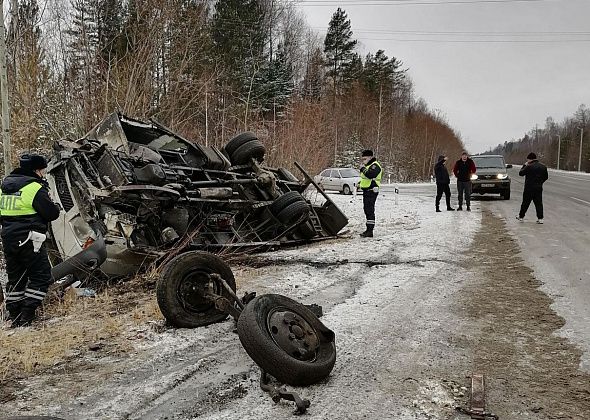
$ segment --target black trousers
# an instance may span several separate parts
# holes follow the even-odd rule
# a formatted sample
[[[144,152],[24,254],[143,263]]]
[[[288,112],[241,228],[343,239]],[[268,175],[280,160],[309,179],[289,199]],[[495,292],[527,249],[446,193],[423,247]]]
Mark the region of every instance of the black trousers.
[[[527,211],[532,201],[535,206],[537,217],[539,219],[544,219],[544,214],[542,198],[542,189],[526,189],[525,187],[523,194],[523,199],[519,215],[520,218],[524,218]]]
[[[438,184],[437,182],[437,191],[436,200],[435,202],[436,208],[439,208],[441,199],[444,192],[446,201],[447,208],[450,208],[450,200],[451,196],[450,185],[448,184]]]
[[[458,202],[459,206],[463,206],[463,194],[464,196],[467,207],[470,207],[470,201],[472,189],[472,185],[471,181],[457,181],[458,198]]]
[[[371,188],[367,190],[363,190],[363,204],[364,212],[366,217],[366,221],[367,229],[372,231],[374,227],[375,223],[375,206],[376,200],[378,196],[378,192],[374,192]]]
[[[8,241],[3,239],[3,245],[6,264],[6,271],[8,279],[5,297],[6,305],[11,317],[17,317],[21,312],[26,311],[33,313],[36,308],[40,306],[52,281],[51,272],[51,267],[48,258],[47,251],[43,245],[37,254],[33,250],[33,243],[30,241],[19,247],[18,242]]]

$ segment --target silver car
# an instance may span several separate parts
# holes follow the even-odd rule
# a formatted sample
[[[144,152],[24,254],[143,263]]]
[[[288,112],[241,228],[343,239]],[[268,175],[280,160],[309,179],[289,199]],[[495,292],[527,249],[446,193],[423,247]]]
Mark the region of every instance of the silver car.
[[[327,168],[314,178],[315,182],[323,189],[327,191],[337,191],[347,195],[352,194],[360,182],[360,173],[357,169],[351,168]]]

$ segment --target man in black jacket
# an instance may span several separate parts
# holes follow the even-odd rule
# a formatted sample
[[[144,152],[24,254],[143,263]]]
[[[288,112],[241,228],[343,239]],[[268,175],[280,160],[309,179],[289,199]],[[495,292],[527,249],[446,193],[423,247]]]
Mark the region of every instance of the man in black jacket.
[[[60,209],[50,198],[48,184],[43,178],[47,164],[46,159],[40,155],[26,154],[20,158],[20,166],[3,180],[0,193],[0,216],[2,227],[1,237],[3,245],[8,281],[6,287],[6,305],[13,327],[28,326],[34,320],[37,307],[41,305],[52,279],[51,269],[46,250],[43,245],[49,222],[57,219]]]
[[[436,178],[437,192],[435,203],[436,208],[436,212],[441,212],[440,207],[440,201],[444,192],[446,200],[447,211],[454,211],[455,209],[451,207],[450,202],[451,195],[450,188],[450,179],[448,171],[445,165],[447,160],[447,156],[440,155],[434,168],[435,178]]]
[[[543,186],[544,182],[548,180],[548,172],[546,166],[539,162],[535,153],[530,153],[527,157],[527,161],[520,170],[519,175],[525,177],[525,182],[523,194],[523,199],[519,215],[517,216],[517,220],[522,221],[530,205],[531,201],[534,203],[537,215],[537,224],[543,224],[544,215],[542,198]]]
[[[467,208],[467,211],[471,211],[470,205],[470,201],[472,189],[471,177],[476,173],[476,166],[473,160],[468,155],[465,151],[462,154],[460,159],[454,164],[453,173],[457,179],[458,199],[458,211],[462,211],[463,197],[464,195]]]

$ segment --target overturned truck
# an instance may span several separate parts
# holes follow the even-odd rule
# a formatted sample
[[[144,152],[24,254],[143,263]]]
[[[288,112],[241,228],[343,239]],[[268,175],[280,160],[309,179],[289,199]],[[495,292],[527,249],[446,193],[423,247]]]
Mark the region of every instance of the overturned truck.
[[[65,140],[54,144],[55,153],[49,163],[47,178],[56,200],[63,208],[59,218],[50,225],[56,279],[72,273],[79,278],[96,269],[108,277],[130,275],[151,263],[165,262],[161,276],[169,276],[158,285],[158,302],[168,321],[177,326],[193,327],[217,321],[222,314],[214,311],[209,317],[212,299],[204,298],[204,286],[222,293],[223,289],[199,280],[196,290],[192,280],[184,283],[181,278],[188,267],[203,266],[206,274],[213,274],[205,252],[189,262],[170,256],[191,251],[204,251],[214,253],[235,249],[264,249],[284,245],[292,245],[335,237],[348,223],[347,218],[299,165],[304,177],[302,182],[285,168],[271,168],[264,165],[265,147],[252,132],[243,133],[230,140],[222,150],[193,143],[155,121],[142,122],[114,112],[76,143]],[[309,187],[325,198],[321,204],[313,204],[302,195]]]

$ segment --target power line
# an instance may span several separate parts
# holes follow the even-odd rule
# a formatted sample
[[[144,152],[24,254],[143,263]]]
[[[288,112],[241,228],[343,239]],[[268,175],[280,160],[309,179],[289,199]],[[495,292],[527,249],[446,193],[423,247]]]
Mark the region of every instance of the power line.
[[[560,1],[558,0],[443,0],[439,1],[431,0],[370,0],[366,1],[354,0],[349,1],[341,0],[298,0],[293,4],[308,6],[332,6],[336,5],[341,6],[399,6],[426,5],[459,5],[463,4],[467,5],[472,4],[491,4],[514,3],[531,3],[551,1]]]

